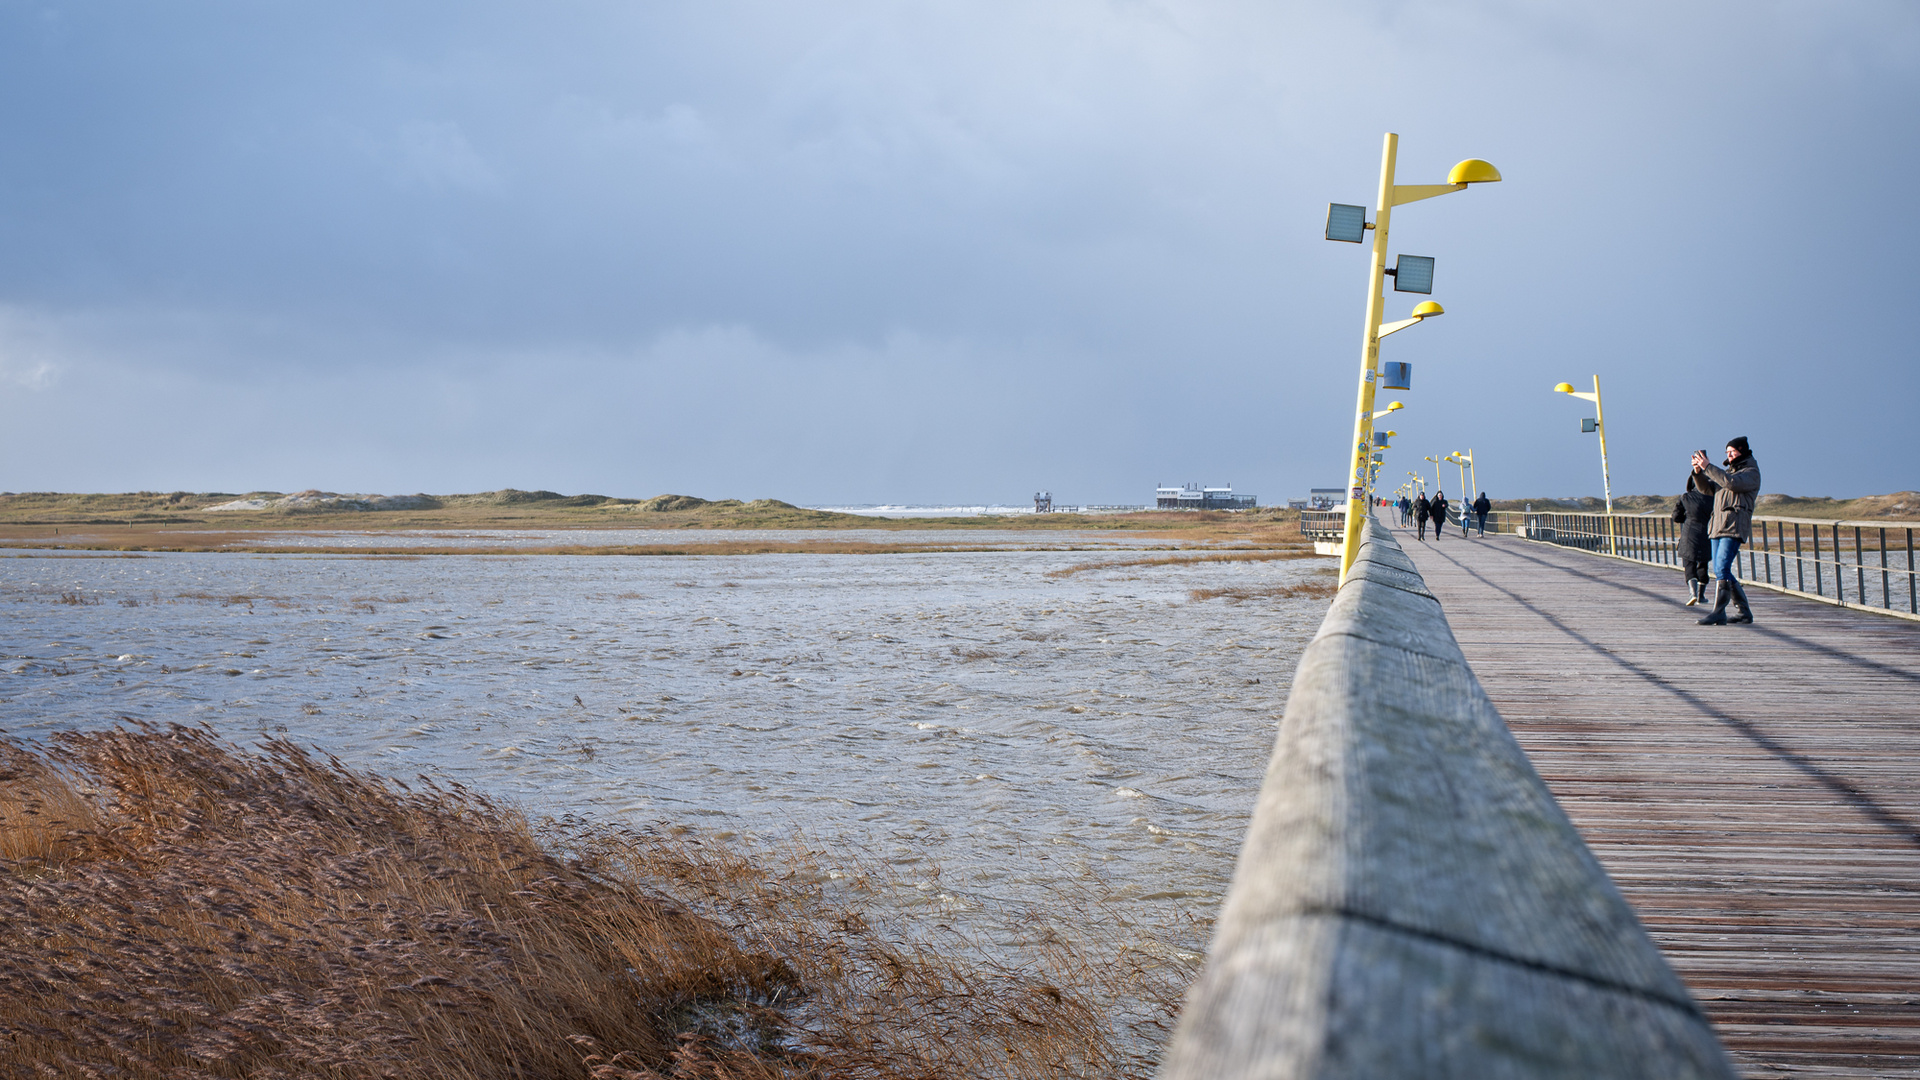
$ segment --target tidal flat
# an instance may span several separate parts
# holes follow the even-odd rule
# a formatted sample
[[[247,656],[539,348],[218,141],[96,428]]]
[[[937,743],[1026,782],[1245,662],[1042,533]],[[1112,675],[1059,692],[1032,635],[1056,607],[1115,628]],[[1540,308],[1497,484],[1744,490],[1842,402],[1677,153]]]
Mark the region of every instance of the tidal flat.
[[[236,743],[278,738],[375,774],[457,783],[540,816],[659,831],[763,853],[803,846],[821,865],[885,867],[889,913],[1016,965],[1040,915],[1051,933],[1107,939],[1092,951],[1132,955],[1156,985],[1101,997],[1134,1062],[1150,1062],[1169,1025],[1165,1000],[1200,960],[1262,775],[1297,657],[1325,614],[1331,563],[1293,550],[1146,552],[1110,534],[1101,553],[1024,544],[993,550],[844,554],[785,553],[622,558],[530,554],[391,556],[13,551],[0,560],[0,729],[17,741],[109,727],[121,719],[201,725]]]

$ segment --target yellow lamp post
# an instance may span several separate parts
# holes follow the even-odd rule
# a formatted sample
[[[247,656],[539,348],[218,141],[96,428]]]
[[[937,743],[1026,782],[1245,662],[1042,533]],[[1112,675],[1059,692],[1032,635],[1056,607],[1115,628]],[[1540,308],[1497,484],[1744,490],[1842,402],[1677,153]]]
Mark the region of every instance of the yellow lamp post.
[[[1604,414],[1597,374],[1593,376],[1594,390],[1590,393],[1576,391],[1570,383],[1563,382],[1556,385],[1553,390],[1581,399],[1591,401],[1595,404],[1596,412],[1592,429],[1598,436],[1603,475],[1603,492],[1608,525],[1608,554],[1616,554],[1616,547],[1611,503],[1610,480],[1604,424]]]
[[[1383,461],[1383,455],[1379,452],[1389,447],[1387,443],[1375,436],[1373,447],[1369,454],[1366,499],[1370,514],[1374,485],[1378,470]],[[1404,403],[1397,401],[1389,402],[1386,409],[1373,412],[1370,418],[1372,422],[1405,408]],[[1419,316],[1403,321],[1404,325],[1410,325],[1427,316]],[[1391,437],[1398,432],[1387,431],[1386,436]],[[1435,308],[1439,308],[1438,304],[1431,304]]]
[[[1462,493],[1462,506],[1466,505],[1471,500],[1465,500],[1464,496],[1467,485],[1466,462],[1457,451],[1445,457],[1445,461],[1456,464],[1459,469],[1459,476]]]
[[[1456,451],[1451,455],[1466,465],[1468,472],[1468,476],[1471,480],[1471,489],[1477,493],[1479,491],[1477,479],[1477,470],[1472,449],[1470,447],[1466,452]]]
[[[1402,255],[1392,272],[1387,267],[1390,216],[1393,207],[1466,189],[1470,184],[1501,181],[1497,168],[1479,158],[1461,161],[1449,172],[1446,184],[1396,185],[1397,134],[1385,134],[1382,163],[1374,223],[1364,222],[1365,208],[1336,204],[1330,207],[1327,238],[1360,242],[1368,228],[1374,232],[1354,433],[1350,448],[1349,497],[1339,576],[1344,583],[1356,558],[1365,523],[1364,511],[1372,443],[1372,428],[1375,392],[1381,373],[1379,355],[1379,338],[1441,312],[1437,303],[1427,312],[1416,309],[1411,319],[1383,326],[1384,282],[1390,272],[1395,278],[1395,291],[1431,293],[1432,259]]]

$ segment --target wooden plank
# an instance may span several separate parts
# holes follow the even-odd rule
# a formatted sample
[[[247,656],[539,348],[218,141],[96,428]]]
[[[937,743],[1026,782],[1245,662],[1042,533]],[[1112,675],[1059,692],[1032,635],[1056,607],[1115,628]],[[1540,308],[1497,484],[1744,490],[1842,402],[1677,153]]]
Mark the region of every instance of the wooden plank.
[[[1422,543],[1401,537],[1481,683],[1544,779],[1715,1024],[1745,1076],[1920,1076],[1920,658],[1920,633],[1909,623],[1752,589],[1756,626],[1699,627],[1677,573],[1507,537]]]
[[[1277,743],[1203,975],[1193,990],[1162,1070],[1168,1078],[1309,1077],[1727,1077],[1733,1073],[1708,1024],[1533,769],[1478,684],[1411,563],[1382,531],[1371,538],[1298,667]]]

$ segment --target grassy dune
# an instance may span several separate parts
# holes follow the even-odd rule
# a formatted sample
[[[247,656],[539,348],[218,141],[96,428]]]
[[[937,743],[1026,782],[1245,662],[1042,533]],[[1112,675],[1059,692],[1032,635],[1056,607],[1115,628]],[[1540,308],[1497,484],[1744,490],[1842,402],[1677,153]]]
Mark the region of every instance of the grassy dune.
[[[889,519],[803,509],[777,500],[705,500],[672,494],[641,500],[510,490],[474,495],[409,497],[401,508],[373,510],[339,503],[218,512],[212,507],[247,498],[279,499],[278,493],[224,494],[79,494],[33,493],[0,495],[0,544],[112,550],[250,551],[407,555],[500,553],[502,549],[464,544],[452,530],[513,529],[781,530],[818,533],[818,538],[629,546],[580,545],[514,549],[518,554],[707,555],[780,552],[855,553],[973,549],[966,535],[984,530],[1047,533],[1094,531],[1165,537],[1169,543],[1228,540],[1256,544],[1299,542],[1297,511],[1025,515],[1000,517]],[[338,530],[373,532],[404,530],[416,534],[448,530],[445,544],[346,547],[330,544],[324,533]],[[889,542],[839,539],[836,534],[847,530],[952,532],[952,540]],[[315,532],[311,542],[285,543],[288,533]]]
[[[1127,997],[1157,1026],[1169,1021],[1187,975],[1121,947],[1071,945],[1058,927],[1034,923],[1018,963],[982,960],[978,949],[922,942],[871,906],[879,883],[865,870],[830,875],[808,849],[759,860],[665,831],[616,831],[573,822],[534,827],[512,811],[461,787],[408,786],[355,772],[280,741],[246,753],[198,729],[143,727],[58,736],[50,749],[0,739],[0,1069],[9,1075],[150,1078],[324,1077],[459,1080],[578,1077],[593,1080],[1145,1076],[1152,1064],[1124,1050],[1100,1002]],[[1108,925],[1106,912],[1065,912],[1082,927]]]

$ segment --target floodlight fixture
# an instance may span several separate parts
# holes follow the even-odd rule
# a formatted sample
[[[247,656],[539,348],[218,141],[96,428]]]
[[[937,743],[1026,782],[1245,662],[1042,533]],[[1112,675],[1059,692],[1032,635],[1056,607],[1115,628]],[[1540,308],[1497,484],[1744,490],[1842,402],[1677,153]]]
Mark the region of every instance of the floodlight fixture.
[[[1404,362],[1386,362],[1381,365],[1382,375],[1381,387],[1391,390],[1410,390],[1411,364]]]
[[[1582,433],[1595,433],[1598,429],[1598,423],[1597,418],[1583,418],[1581,429]]]
[[[1397,259],[1395,267],[1387,272],[1394,277],[1394,290],[1400,292],[1432,294],[1435,258],[1401,254]]]
[[[1369,225],[1366,221],[1366,207],[1357,205],[1330,203],[1326,234],[1327,240],[1357,243],[1363,242]]]

